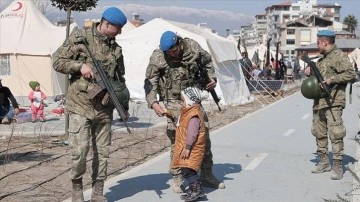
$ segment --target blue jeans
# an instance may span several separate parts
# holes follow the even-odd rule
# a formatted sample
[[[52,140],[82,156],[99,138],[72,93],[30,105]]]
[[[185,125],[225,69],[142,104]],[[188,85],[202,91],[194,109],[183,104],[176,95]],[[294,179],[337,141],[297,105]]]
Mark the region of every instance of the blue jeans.
[[[9,109],[5,108],[4,106],[0,106],[0,118],[8,117],[6,118],[11,119],[13,118],[15,114],[14,112],[14,108],[11,106],[10,105]]]

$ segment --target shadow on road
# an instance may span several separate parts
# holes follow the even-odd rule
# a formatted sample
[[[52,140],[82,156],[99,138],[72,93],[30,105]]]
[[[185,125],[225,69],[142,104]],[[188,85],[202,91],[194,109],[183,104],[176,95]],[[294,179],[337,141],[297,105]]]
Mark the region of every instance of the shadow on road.
[[[116,201],[123,199],[128,198],[140,192],[147,191],[154,191],[161,200],[163,194],[165,194],[163,190],[170,189],[171,177],[169,173],[160,173],[158,174],[154,174],[139,176],[131,178],[118,181],[116,185],[110,188],[110,192],[105,194],[107,198]],[[221,181],[225,182],[229,180],[234,180],[225,176],[228,174],[241,172],[241,165],[235,164],[226,163],[224,164],[214,164],[213,168],[213,172],[216,177]],[[206,192],[209,193],[216,190],[214,189],[206,188]],[[198,201],[205,201],[208,199],[205,197]]]

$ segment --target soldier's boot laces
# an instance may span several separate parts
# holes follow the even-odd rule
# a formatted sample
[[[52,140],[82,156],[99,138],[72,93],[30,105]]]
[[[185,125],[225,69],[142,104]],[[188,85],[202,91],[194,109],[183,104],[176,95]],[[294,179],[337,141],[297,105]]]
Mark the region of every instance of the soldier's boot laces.
[[[180,196],[180,199],[185,201],[188,202],[197,200],[197,199],[202,197],[206,195],[205,191],[200,181],[195,181],[197,182],[194,182],[189,185],[189,189],[188,189],[186,194]]]
[[[311,171],[313,173],[320,173],[327,172],[331,171],[331,167],[329,159],[327,155],[328,154],[319,154],[320,160],[317,164]]]
[[[105,196],[103,195],[104,181],[102,180],[98,180],[94,182],[92,189],[91,202],[107,202],[107,200]]]
[[[203,186],[212,188],[217,189],[223,189],[225,188],[225,184],[216,179],[212,172],[212,169],[201,169],[200,177],[200,181],[201,181]]]
[[[334,160],[333,163],[331,178],[333,180],[338,180],[342,179],[343,175],[342,161],[340,160]]]
[[[181,174],[177,175],[173,175],[173,181],[172,188],[173,192],[178,193],[182,193],[184,192],[183,179]]]
[[[78,179],[76,180],[72,180],[72,202],[84,202],[83,189],[82,179]]]

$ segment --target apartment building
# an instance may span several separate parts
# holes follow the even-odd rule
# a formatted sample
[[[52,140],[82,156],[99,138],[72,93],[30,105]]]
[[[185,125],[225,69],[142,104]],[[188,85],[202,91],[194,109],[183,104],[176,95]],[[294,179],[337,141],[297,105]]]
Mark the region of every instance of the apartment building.
[[[251,24],[249,25],[241,26],[239,35],[240,33],[241,40],[243,40],[245,41],[245,45],[248,47],[257,46],[255,45],[259,44],[258,37],[258,35],[256,27],[253,26],[256,24]],[[243,42],[244,41],[240,42],[243,43]]]
[[[340,11],[341,7],[338,3],[332,4],[318,4],[316,0],[298,0],[297,2],[293,3],[289,1],[273,5],[266,8],[267,26],[266,32],[267,34],[267,38],[272,38],[272,46],[275,47],[276,42],[280,42],[279,50],[287,57],[291,58],[295,57],[295,48],[301,46],[308,45],[316,41],[316,34],[320,29],[329,28],[335,31],[341,31],[345,26],[339,22],[340,18]]]
[[[267,37],[266,33],[267,29],[267,17],[265,13],[263,14],[259,14],[255,16],[255,27],[257,31],[257,40],[259,44],[266,44]]]

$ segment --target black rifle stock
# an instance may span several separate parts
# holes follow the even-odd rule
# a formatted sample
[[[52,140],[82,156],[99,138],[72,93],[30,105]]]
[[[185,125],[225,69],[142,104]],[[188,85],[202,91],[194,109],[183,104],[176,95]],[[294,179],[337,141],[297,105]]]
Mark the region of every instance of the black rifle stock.
[[[330,86],[325,83],[323,83],[324,81],[324,79],[321,74],[319,70],[316,65],[316,63],[311,60],[308,56],[307,53],[303,53],[301,57],[302,60],[309,65],[312,71],[312,72],[319,82],[322,88],[326,93],[328,97],[329,97],[331,101],[332,99]]]
[[[212,81],[211,80],[208,74],[206,69],[202,67],[199,67],[199,76],[198,74],[199,80],[201,82],[199,82],[202,88],[205,89],[207,84],[208,84]],[[211,89],[213,90],[208,90],[208,93],[209,91],[211,95],[218,108],[219,111],[221,111],[220,104],[219,106],[220,99],[217,95],[215,89]]]
[[[102,64],[97,60],[95,58],[89,48],[88,45],[87,41],[84,40],[84,44],[89,54],[93,61],[94,68],[93,69],[95,79],[99,87],[95,87],[96,89],[97,90],[93,90],[91,95],[94,97],[99,93],[104,90],[106,90],[109,96],[123,121],[124,124],[129,134],[132,134],[130,129],[129,128],[126,123],[126,115],[124,109],[117,98],[114,89],[109,80],[103,68],[102,69]]]

